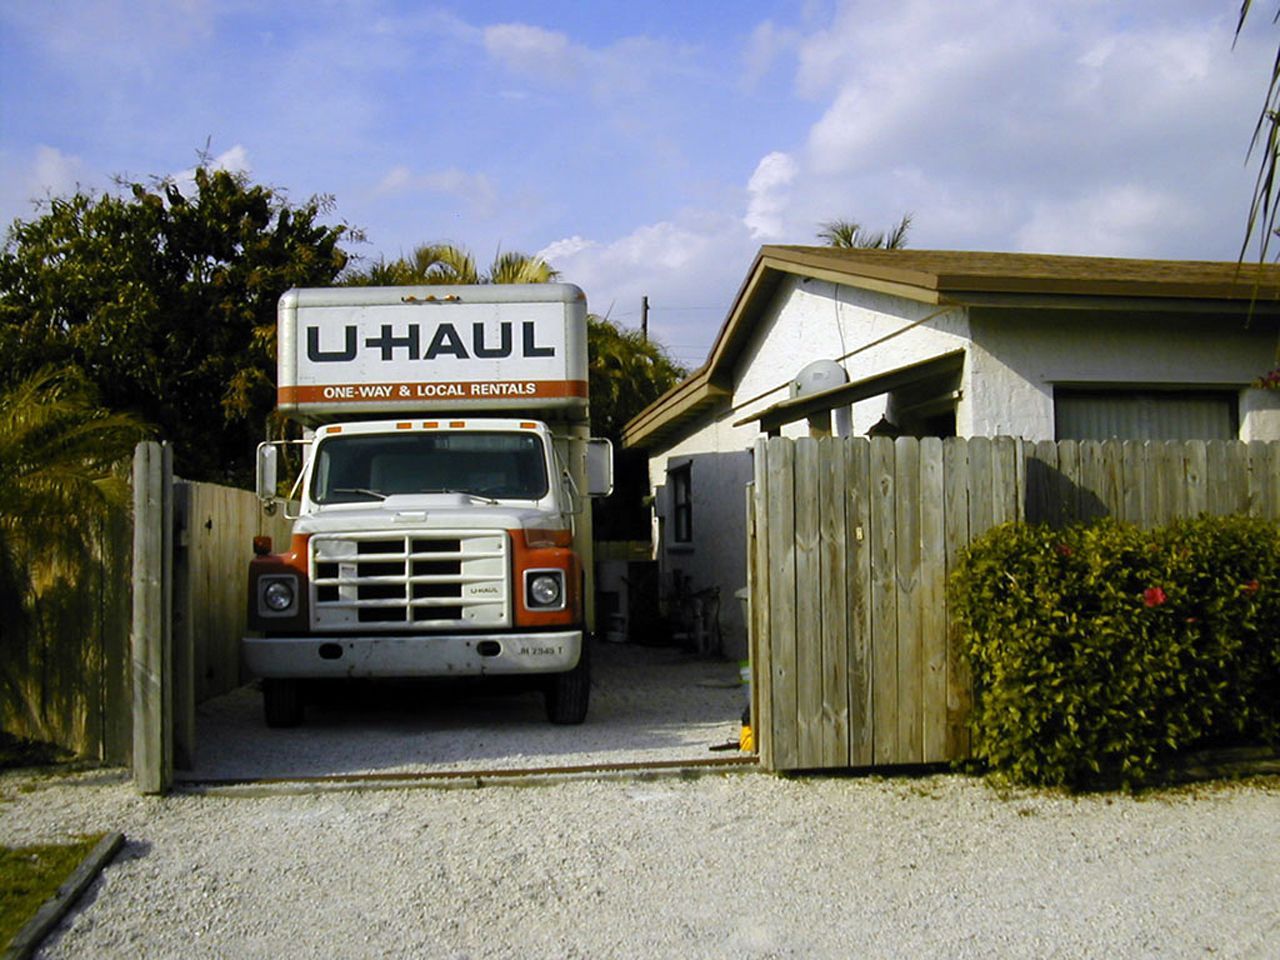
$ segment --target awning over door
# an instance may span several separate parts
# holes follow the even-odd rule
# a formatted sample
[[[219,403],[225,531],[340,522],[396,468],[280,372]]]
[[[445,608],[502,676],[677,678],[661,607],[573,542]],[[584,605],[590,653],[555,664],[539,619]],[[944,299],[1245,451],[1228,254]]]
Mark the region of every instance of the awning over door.
[[[806,396],[779,402],[760,412],[734,422],[735,427],[759,421],[762,431],[773,435],[784,425],[876,396],[910,387],[918,387],[934,380],[945,380],[951,385],[947,389],[954,391],[954,382],[963,365],[964,351],[960,350],[902,367]]]

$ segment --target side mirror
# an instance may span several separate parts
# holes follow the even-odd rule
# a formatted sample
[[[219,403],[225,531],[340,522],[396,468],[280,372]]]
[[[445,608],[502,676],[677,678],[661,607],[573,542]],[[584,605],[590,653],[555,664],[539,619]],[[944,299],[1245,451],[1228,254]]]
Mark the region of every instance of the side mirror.
[[[279,499],[278,494],[278,473],[279,451],[277,445],[270,443],[262,443],[257,447],[256,493],[259,499],[265,502],[273,502]]]
[[[613,471],[613,449],[611,441],[607,439],[589,439],[586,448],[586,464],[587,496],[593,498],[609,496],[613,491],[614,482]]]

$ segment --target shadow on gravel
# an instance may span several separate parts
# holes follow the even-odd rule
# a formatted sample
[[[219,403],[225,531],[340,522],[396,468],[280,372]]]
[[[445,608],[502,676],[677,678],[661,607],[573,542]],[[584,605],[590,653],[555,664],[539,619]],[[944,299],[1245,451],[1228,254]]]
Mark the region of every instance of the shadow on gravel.
[[[195,769],[177,772],[180,780],[300,778],[369,773],[438,773],[448,771],[524,769],[634,762],[702,760],[727,754],[710,752],[710,747],[736,741],[747,691],[737,683],[737,664],[693,658],[679,650],[597,642],[593,647],[591,708],[582,726],[554,726],[546,720],[541,694],[498,682],[369,682],[320,687],[309,701],[304,726],[291,729],[269,729],[263,724],[261,695],[252,684],[200,705],[198,713]]]

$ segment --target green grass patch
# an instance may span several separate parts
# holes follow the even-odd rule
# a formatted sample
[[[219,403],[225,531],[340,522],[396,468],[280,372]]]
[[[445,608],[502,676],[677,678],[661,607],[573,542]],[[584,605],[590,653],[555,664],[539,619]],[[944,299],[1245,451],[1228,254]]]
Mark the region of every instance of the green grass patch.
[[[0,943],[7,947],[14,937],[35,914],[44,902],[53,896],[61,885],[102,838],[102,834],[79,839],[73,843],[7,848],[0,848]]]

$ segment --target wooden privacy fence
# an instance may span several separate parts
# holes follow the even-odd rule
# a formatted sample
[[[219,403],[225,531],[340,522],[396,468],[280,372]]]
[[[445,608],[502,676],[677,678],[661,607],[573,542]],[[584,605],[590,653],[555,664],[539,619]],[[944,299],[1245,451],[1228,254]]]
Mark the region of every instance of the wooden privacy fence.
[[[283,546],[292,524],[281,515],[266,517],[252,492],[173,479],[169,456],[160,443],[140,444],[133,460],[134,508],[111,511],[76,554],[29,547],[17,561],[28,577],[20,609],[0,615],[0,727],[11,734],[54,743],[82,757],[165,772],[167,764],[189,764],[194,747],[195,705],[241,684],[239,645],[246,623],[247,567],[254,535],[270,534]]]
[[[1186,442],[1033,442],[1007,438],[885,438],[761,439],[755,449],[755,480],[748,490],[748,563],[752,611],[753,715],[761,761],[768,769],[787,770],[930,763],[962,759],[969,754],[970,679],[948,605],[946,583],[966,545],[994,526],[1010,520],[1060,524],[1109,516],[1148,527],[1196,515],[1242,513],[1280,521],[1280,443]]]

